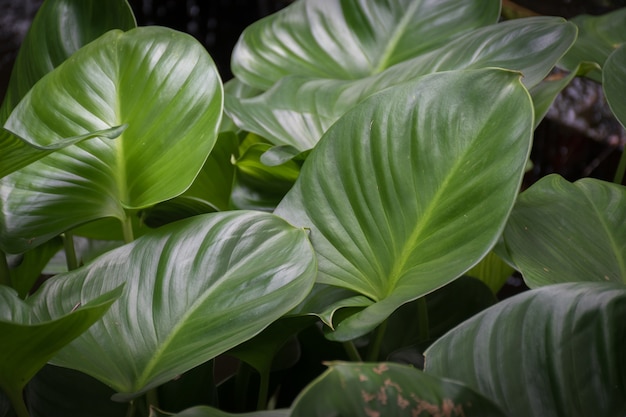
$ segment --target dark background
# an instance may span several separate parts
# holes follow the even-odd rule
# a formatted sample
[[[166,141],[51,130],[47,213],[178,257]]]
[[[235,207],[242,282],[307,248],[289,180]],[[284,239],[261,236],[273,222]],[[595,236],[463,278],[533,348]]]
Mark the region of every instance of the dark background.
[[[526,177],[525,186],[550,173],[559,173],[571,181],[588,176],[608,180],[612,179],[626,140],[626,132],[613,117],[604,100],[601,86],[589,80],[577,79],[559,98],[546,118],[537,129],[531,158],[534,165]],[[232,77],[229,67],[231,51],[243,29],[253,22],[288,5],[291,0],[128,0],[140,25],[162,25],[189,33],[203,43],[215,61],[224,81]],[[42,0],[0,0],[0,97],[4,96],[11,69],[20,44]],[[562,16],[568,18],[584,13],[600,14],[626,6],[626,0],[520,0],[515,3],[541,14]]]

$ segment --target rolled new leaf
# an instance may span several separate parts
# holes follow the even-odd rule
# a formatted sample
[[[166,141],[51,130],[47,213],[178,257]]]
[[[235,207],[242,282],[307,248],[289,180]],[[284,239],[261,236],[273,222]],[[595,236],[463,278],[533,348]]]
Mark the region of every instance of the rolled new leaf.
[[[126,283],[124,292],[118,303],[94,326],[56,356],[52,363],[78,370],[99,379],[119,392],[116,398],[126,400],[155,387],[253,337],[299,303],[311,289],[316,273],[316,261],[305,231],[293,227],[274,215],[255,212],[234,211],[201,215],[166,225],[147,234],[132,243],[106,253],[82,268],[57,276],[42,289],[40,297],[57,300],[72,300],[76,294],[99,293],[122,282]],[[53,314],[59,306],[51,305],[46,314]]]
[[[500,405],[506,415],[513,417],[541,416],[550,417],[564,416],[581,417],[593,415],[602,416],[617,416],[626,414],[626,369],[624,365],[624,352],[626,348],[626,290],[622,285],[611,283],[568,283],[548,286],[529,291],[501,302],[460,325],[442,337],[426,351],[426,372],[439,377],[458,380]]]

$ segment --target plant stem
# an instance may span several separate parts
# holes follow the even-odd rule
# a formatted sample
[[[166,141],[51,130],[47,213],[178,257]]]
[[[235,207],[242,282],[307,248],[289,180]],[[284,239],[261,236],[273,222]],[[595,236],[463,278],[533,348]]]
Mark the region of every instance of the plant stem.
[[[378,360],[380,354],[380,350],[384,336],[386,332],[387,324],[386,320],[379,325],[375,333],[374,338],[369,348],[367,356],[367,361],[374,362]]]
[[[15,412],[18,417],[30,417],[29,412],[24,402],[22,388],[15,390],[12,389],[10,390],[7,389],[5,392],[11,403]]]
[[[4,252],[0,250],[0,285],[4,285],[12,287],[12,282],[10,272],[7,261],[6,256]]]
[[[78,262],[76,254],[73,236],[72,232],[65,232],[62,237],[63,237],[64,248],[66,257],[66,261],[68,270],[70,271],[74,270],[78,268]]]
[[[356,347],[352,341],[347,341],[349,342],[343,342],[343,346],[350,360],[356,362],[362,362],[362,359],[360,354],[356,348]]]
[[[417,307],[418,325],[418,334],[420,342],[426,341],[430,339],[429,322],[428,311],[426,299],[424,296],[419,298],[416,302]]]
[[[127,213],[126,216],[122,222],[123,235],[125,243],[130,243],[134,241],[134,236],[132,224],[131,217],[129,213]]]
[[[154,388],[147,391],[146,396],[146,401],[148,410],[149,410],[151,406],[157,408],[159,408],[159,401],[157,388]]]
[[[131,401],[129,404],[129,406],[126,413],[126,417],[134,417],[135,415],[136,409],[135,400],[131,400]]]
[[[245,411],[248,398],[247,393],[251,375],[252,368],[244,362],[242,360],[239,365],[239,368],[235,377],[235,401],[239,409],[235,411]]]
[[[258,396],[257,403],[257,411],[266,410],[267,408],[267,401],[268,397],[270,373],[269,369],[264,369],[263,372],[260,372],[260,376]]]
[[[617,184],[622,184],[626,170],[626,147],[622,150],[622,154],[615,174],[613,182]]]

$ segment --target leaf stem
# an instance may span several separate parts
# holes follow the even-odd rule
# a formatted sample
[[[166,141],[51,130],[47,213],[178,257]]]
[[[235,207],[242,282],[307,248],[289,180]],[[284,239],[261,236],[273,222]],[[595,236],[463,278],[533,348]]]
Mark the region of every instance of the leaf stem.
[[[367,358],[368,361],[373,362],[378,361],[379,356],[382,343],[384,339],[384,336],[386,332],[388,322],[386,320],[379,325],[375,332],[374,338],[372,342],[368,351]]]
[[[126,215],[123,221],[122,220],[122,225],[123,235],[125,243],[130,243],[134,241],[134,236],[131,218],[131,215],[127,212]]]
[[[345,351],[346,351],[348,357],[351,361],[358,362],[362,362],[362,360],[361,356],[356,347],[352,341],[346,341],[348,342],[343,342],[343,346]]]
[[[267,405],[269,386],[270,373],[269,369],[265,369],[259,373],[260,375],[259,387],[257,403],[257,411],[265,410],[267,409]]]
[[[418,321],[418,336],[421,343],[430,339],[429,321],[427,304],[426,299],[423,295],[416,301]]]
[[[5,253],[0,250],[0,285],[4,285],[12,287],[12,282],[9,268]]]
[[[149,410],[151,406],[155,408],[159,408],[159,401],[157,388],[153,388],[146,392],[146,401],[148,410]]]
[[[613,182],[617,184],[622,184],[626,170],[626,147],[624,147],[614,178]]]
[[[136,407],[135,400],[131,400],[129,404],[129,406],[126,413],[126,417],[134,417],[136,412]]]
[[[251,376],[252,369],[249,365],[242,361],[241,361],[237,372],[235,378],[235,397],[236,405],[238,409],[237,411],[245,411],[248,399],[248,389]]]
[[[62,235],[64,245],[64,249],[66,257],[66,263],[69,272],[78,268],[78,262],[74,243],[73,234],[68,231]]]
[[[17,416],[18,417],[31,417],[24,401],[22,389],[20,388],[18,389],[6,389],[5,392],[10,401]]]

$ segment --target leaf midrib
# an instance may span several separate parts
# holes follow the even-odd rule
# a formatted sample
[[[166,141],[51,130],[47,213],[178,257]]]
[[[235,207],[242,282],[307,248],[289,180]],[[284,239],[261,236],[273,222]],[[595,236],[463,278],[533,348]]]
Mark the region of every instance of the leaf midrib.
[[[377,74],[386,69],[390,58],[395,50],[407,27],[413,18],[422,2],[416,1],[411,4],[411,5],[397,25],[390,38],[377,65],[372,74]]]

